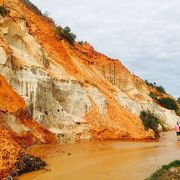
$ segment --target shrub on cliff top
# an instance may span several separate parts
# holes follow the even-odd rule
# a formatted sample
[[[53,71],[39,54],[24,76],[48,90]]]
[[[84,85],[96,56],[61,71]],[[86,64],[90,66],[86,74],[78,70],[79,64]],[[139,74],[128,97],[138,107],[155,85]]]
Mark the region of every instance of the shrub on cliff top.
[[[143,81],[148,85],[153,87],[157,86],[156,85],[155,81],[154,83],[151,83],[147,80]]]
[[[4,6],[0,6],[0,15],[4,17],[6,16],[7,12],[6,8]]]
[[[156,86],[158,85],[154,82],[155,83],[151,83],[147,80],[143,81],[149,86],[156,88],[156,90],[160,93],[166,93],[165,88],[164,87],[160,85],[161,86]]]
[[[67,38],[67,40],[70,44],[74,44],[74,43],[76,39],[76,35],[75,34],[71,32],[71,28],[67,26],[64,28],[60,27],[62,26],[57,26],[56,29],[56,33],[58,38],[64,37],[66,40]]]
[[[81,41],[78,41],[78,44],[82,45],[86,42]]]
[[[161,86],[156,86],[156,90],[161,93],[166,93],[165,88]]]

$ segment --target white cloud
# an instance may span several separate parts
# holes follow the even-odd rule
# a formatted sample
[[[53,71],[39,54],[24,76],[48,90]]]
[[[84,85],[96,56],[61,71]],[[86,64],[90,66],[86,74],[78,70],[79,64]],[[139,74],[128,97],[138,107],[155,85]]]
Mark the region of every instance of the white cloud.
[[[45,0],[41,1],[37,0],[31,0],[44,11],[49,11],[50,15],[55,19],[57,23],[63,26],[69,25],[72,28],[73,32],[77,34],[78,39],[90,42],[97,50],[114,58],[120,58],[123,63],[134,73],[144,79],[148,79],[156,82],[164,86],[167,90],[169,92],[176,96],[180,96],[180,85],[179,81],[180,73],[180,23],[179,19],[180,15],[180,0],[117,0],[71,0],[67,1],[61,0]]]

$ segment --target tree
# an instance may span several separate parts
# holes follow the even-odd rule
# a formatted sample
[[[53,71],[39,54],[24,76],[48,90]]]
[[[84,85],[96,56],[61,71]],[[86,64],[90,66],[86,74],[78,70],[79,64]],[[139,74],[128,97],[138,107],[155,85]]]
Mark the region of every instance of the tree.
[[[71,28],[67,26],[63,29],[63,32],[68,34],[69,33],[71,32]]]

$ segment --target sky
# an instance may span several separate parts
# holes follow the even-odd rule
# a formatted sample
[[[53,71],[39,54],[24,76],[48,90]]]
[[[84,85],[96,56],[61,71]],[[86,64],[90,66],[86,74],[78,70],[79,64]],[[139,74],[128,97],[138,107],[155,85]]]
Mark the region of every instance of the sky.
[[[87,41],[98,51],[112,58],[118,59],[133,73],[145,80],[146,79],[151,82],[156,82],[156,84],[161,85],[165,88],[167,92],[179,98],[180,94],[180,26],[180,0],[42,0],[30,0],[43,12],[47,11],[50,17],[52,17],[58,25],[64,26],[69,26],[76,35],[78,40]]]

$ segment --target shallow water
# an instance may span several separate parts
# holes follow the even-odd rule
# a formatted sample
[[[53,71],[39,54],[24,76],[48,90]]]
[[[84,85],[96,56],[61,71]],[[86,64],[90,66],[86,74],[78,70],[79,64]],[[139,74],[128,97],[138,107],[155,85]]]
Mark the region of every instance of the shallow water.
[[[37,155],[42,157],[48,164],[47,170],[39,171],[30,173],[23,175],[18,179],[23,180],[127,180],[143,180],[155,171],[159,167],[164,164],[168,163],[173,160],[180,159],[180,142],[176,142],[176,136],[174,132],[163,133],[160,142],[121,142],[115,141],[101,142],[79,143],[67,145],[53,145],[39,146],[33,147],[29,150],[33,155]]]

